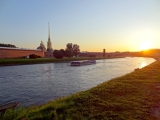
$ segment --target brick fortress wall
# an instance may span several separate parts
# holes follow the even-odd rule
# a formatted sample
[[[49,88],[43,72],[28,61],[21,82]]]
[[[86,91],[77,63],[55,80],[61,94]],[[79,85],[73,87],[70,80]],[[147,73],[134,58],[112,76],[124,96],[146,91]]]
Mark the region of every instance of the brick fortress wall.
[[[44,51],[38,50],[32,50],[26,49],[22,49],[18,48],[20,49],[15,48],[11,49],[13,48],[0,48],[0,58],[19,58],[27,56],[29,56],[30,54],[34,54],[39,56],[44,57]]]
[[[54,57],[53,52],[44,52],[44,57],[47,58],[53,58]]]

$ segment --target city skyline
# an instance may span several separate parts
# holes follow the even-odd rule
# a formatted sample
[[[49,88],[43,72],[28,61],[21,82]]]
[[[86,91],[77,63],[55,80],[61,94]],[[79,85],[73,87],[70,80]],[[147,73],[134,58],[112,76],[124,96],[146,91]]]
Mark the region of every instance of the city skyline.
[[[42,0],[26,0],[22,1],[18,0],[10,1],[12,0],[0,1],[0,17],[1,15],[0,24],[0,43],[10,44],[14,44],[18,47],[35,49],[38,47],[41,40],[42,40],[46,47],[47,46],[48,36],[48,21],[50,24],[50,36],[52,44],[53,49],[65,49],[67,43],[79,44],[81,51],[101,52],[105,48],[106,52],[125,51],[138,51],[145,48],[147,46],[151,48],[160,48],[160,34],[159,36],[160,28],[160,13],[159,15],[160,10],[159,6],[160,2],[159,0],[124,0],[120,1],[116,0],[111,1],[107,0],[84,0],[80,1],[70,0],[62,0],[58,1],[54,0],[53,1],[49,0],[44,1]]]

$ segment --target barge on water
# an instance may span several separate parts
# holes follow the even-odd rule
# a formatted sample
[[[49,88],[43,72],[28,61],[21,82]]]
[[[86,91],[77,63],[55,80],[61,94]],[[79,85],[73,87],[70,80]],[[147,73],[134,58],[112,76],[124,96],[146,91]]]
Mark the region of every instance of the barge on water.
[[[72,61],[70,62],[70,66],[78,66],[87,65],[96,64],[96,61],[94,60],[83,60],[81,61]]]

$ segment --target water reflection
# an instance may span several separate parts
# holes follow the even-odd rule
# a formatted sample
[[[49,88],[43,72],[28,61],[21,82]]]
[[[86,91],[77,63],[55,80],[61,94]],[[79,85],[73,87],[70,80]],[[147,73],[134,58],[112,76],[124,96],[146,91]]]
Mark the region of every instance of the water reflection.
[[[144,60],[140,65],[139,69],[140,68],[144,68],[143,67],[147,66],[147,64]]]
[[[52,70],[53,66],[51,64],[45,65],[44,63],[43,68],[43,70],[41,70],[45,72],[44,73],[43,75],[45,75],[49,78],[51,78],[52,74]]]

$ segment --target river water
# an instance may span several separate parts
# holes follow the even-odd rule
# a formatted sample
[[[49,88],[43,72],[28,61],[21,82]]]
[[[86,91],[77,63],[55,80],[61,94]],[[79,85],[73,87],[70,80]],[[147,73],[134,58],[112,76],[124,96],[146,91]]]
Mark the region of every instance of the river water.
[[[129,57],[127,58],[107,59],[101,60],[97,60],[97,63],[93,65],[79,66],[77,67],[69,66],[69,63],[54,63],[42,64],[28,65],[12,66],[8,66],[0,67],[0,105],[5,104],[11,102],[18,102],[24,106],[28,106],[36,104],[42,104],[59,97],[66,96],[77,92],[86,90],[112,78],[114,78],[132,72],[136,68],[141,68],[155,61],[154,59],[150,58],[135,57],[133,58]]]

